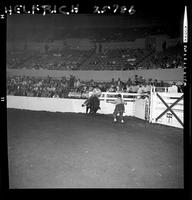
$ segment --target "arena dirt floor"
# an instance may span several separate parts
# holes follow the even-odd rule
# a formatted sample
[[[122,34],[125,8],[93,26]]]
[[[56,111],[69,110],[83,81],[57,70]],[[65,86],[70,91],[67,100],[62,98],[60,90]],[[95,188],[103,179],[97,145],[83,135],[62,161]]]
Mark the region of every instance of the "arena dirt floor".
[[[125,117],[125,124],[113,123],[112,115],[92,115],[69,113],[57,113],[19,110],[13,109],[7,109],[7,116],[8,153],[9,165],[9,180],[10,188],[183,188],[184,183],[183,168],[183,130],[181,129],[154,124],[132,117]]]

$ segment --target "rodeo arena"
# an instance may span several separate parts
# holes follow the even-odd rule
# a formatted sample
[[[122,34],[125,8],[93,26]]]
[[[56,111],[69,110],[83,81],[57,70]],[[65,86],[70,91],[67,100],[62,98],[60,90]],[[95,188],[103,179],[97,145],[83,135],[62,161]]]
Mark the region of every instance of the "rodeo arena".
[[[135,20],[118,16],[101,16],[82,15],[77,17],[71,16],[17,16],[8,16],[7,25],[7,126],[9,170],[9,182],[10,188],[184,188],[183,150],[184,102],[184,89],[181,33],[176,28],[166,29],[166,24],[153,21]]]

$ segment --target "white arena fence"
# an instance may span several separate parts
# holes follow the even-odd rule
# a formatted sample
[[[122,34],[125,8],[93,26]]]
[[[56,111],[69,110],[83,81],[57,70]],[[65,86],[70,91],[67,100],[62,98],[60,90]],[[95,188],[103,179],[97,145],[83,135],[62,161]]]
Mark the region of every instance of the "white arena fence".
[[[37,97],[15,96],[7,96],[7,108],[23,109],[28,110],[40,111],[61,112],[85,113],[85,107],[80,106],[84,103],[85,99],[60,98],[53,98]],[[143,112],[145,105],[145,100],[140,98],[142,97],[147,95],[148,94],[143,94],[125,93],[121,93],[125,102],[126,102],[124,116],[137,116],[142,119],[146,119],[144,110]],[[114,101],[117,97],[117,93],[118,95],[120,93],[108,92],[103,92],[100,96],[100,105],[101,109],[97,113],[104,114],[112,114],[114,110],[115,106],[115,105],[110,102]],[[143,108],[141,109],[137,109],[141,107]]]
[[[157,123],[174,127],[183,128],[183,93],[178,93],[172,94],[165,92],[155,92],[159,90],[152,87],[151,91],[151,95],[147,94],[125,93],[121,93],[123,98],[126,103],[124,116],[133,116],[145,120],[147,120],[152,123]],[[83,102],[84,104],[85,99],[59,98],[32,97],[20,96],[7,96],[7,108],[23,109],[28,110],[41,111],[62,112],[85,113],[85,107],[82,107]],[[116,99],[119,93],[111,92],[102,92],[100,96],[100,105],[101,109],[97,113],[104,114],[112,114],[114,110],[115,106],[112,102]]]

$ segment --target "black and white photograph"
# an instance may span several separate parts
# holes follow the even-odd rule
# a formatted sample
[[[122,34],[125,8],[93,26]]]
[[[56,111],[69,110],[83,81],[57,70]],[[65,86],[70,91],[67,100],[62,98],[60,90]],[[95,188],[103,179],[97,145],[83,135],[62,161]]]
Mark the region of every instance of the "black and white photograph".
[[[6,94],[0,98],[2,102],[6,99],[6,122],[8,181],[10,189],[65,189],[69,188],[120,189],[184,189],[184,130],[188,136],[185,114],[188,110],[189,102],[184,106],[185,98],[188,88],[187,71],[186,66],[187,62],[188,28],[188,16],[189,8],[182,1],[171,6],[157,3],[143,5],[133,1],[122,3],[117,1],[116,3],[106,3],[89,5],[89,12],[81,12],[83,4],[77,3],[65,6],[62,2],[58,5],[19,5],[5,6],[6,33],[5,66],[6,76],[5,80]]]

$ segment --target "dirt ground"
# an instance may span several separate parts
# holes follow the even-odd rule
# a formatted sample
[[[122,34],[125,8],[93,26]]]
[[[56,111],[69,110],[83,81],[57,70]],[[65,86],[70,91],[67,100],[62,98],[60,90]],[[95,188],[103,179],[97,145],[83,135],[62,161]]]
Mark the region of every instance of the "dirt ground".
[[[97,114],[96,116],[83,114],[67,113],[57,113],[30,111],[8,109],[7,114],[8,157],[9,161],[9,180],[10,188],[184,188],[183,162],[183,130],[150,123],[133,117],[125,117],[125,124],[114,123],[112,119],[112,115],[103,115]]]

